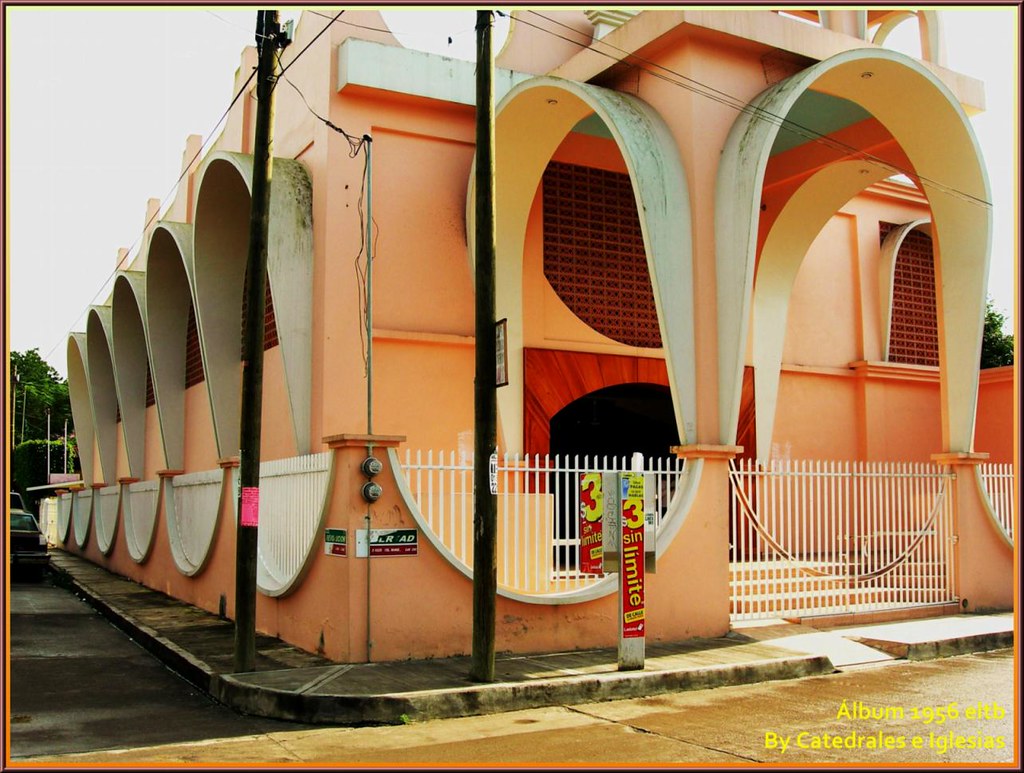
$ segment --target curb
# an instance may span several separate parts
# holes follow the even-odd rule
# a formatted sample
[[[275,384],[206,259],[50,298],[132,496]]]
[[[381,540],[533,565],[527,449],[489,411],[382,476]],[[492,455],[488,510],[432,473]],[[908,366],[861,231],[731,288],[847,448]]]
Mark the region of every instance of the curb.
[[[1015,635],[1013,631],[1004,631],[968,635],[950,639],[911,643],[865,637],[850,637],[851,640],[884,652],[898,659],[905,659],[909,661],[924,661],[953,656],[1010,648],[1014,646]]]
[[[216,700],[245,713],[313,724],[323,723],[352,724],[400,724],[409,720],[443,719],[488,714],[566,704],[595,702],[644,697],[667,692],[695,690],[828,674],[837,670],[825,655],[796,656],[782,660],[768,660],[737,665],[720,665],[672,671],[628,672],[570,676],[519,683],[484,684],[450,689],[366,696],[302,694],[246,684],[243,676],[223,675],[216,681]]]

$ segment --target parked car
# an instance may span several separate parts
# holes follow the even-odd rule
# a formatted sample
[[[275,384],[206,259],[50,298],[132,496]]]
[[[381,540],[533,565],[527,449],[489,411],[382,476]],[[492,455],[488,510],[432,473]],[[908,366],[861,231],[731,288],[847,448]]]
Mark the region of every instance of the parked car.
[[[8,523],[9,529],[9,552],[12,575],[22,572],[33,579],[41,579],[49,563],[47,540],[34,516],[26,510],[19,494],[11,493],[10,497],[11,509]]]

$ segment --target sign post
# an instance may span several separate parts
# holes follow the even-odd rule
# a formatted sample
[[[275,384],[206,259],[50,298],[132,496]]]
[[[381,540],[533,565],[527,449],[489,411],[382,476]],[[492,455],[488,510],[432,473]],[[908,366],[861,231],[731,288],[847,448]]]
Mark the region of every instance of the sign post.
[[[645,479],[642,466],[642,455],[637,465],[637,455],[634,455],[633,472],[620,473],[621,530],[619,580],[619,592],[620,630],[618,652],[618,670],[643,670],[645,657],[645,631],[646,625],[644,541],[645,523],[644,509]]]

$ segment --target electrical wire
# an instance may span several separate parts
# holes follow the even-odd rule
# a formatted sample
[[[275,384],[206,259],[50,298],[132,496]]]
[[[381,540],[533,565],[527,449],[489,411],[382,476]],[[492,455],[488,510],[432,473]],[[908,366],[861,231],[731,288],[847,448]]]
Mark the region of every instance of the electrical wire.
[[[177,188],[210,143],[217,131],[239,99],[246,91],[258,72],[255,68],[211,129],[195,154],[184,167],[181,173],[164,197],[154,213],[145,223],[142,230],[114,269],[105,279],[100,288],[94,295],[86,307],[73,322],[66,334],[47,353],[45,359],[49,359],[86,313],[89,306],[94,305],[104,289],[120,270],[144,236],[146,231],[159,215],[162,209],[176,192]],[[297,61],[344,12],[343,9],[331,20],[331,24],[326,25],[282,70],[282,74]],[[232,23],[212,12],[208,11],[214,17],[227,24]],[[269,39],[267,36],[254,33],[257,38]]]
[[[176,192],[178,187],[213,138],[217,130],[229,114],[231,110],[256,76],[257,71],[253,70],[249,77],[235,95],[225,110],[209,132],[196,153],[184,167],[182,172],[162,199],[160,204],[152,215],[148,218],[141,231],[114,269],[105,279],[86,307],[73,322],[71,328],[65,334],[47,353],[44,359],[48,359],[67,338],[73,331],[74,326],[78,323],[87,312],[88,307],[94,304],[110,281],[114,278],[134,249],[143,238],[147,230],[159,215],[162,209]]]

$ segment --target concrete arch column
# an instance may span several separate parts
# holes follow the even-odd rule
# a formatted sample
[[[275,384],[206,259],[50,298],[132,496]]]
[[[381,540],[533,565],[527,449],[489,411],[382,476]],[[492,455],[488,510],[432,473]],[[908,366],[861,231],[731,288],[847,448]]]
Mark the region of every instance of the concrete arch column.
[[[80,465],[86,487],[95,481],[93,464],[95,436],[91,392],[88,368],[88,347],[85,333],[72,333],[67,342],[67,360],[69,392],[75,435],[76,435]],[[67,540],[66,536],[61,538]]]
[[[112,354],[111,308],[107,306],[91,306],[87,316],[86,335],[88,341],[87,354],[92,412],[103,481],[108,485],[113,485],[117,479],[117,423],[118,401]]]
[[[139,271],[120,272],[115,279],[112,302],[112,350],[115,380],[121,412],[121,422],[130,477],[143,478],[145,459],[146,401],[146,377],[149,357],[146,331],[143,323],[145,304],[145,275]]]
[[[211,154],[200,173],[194,214],[193,249],[194,262],[193,289],[202,355],[213,416],[216,445],[221,458],[238,454],[239,446],[241,358],[241,313],[248,246],[253,156],[221,151]],[[275,158],[271,193],[267,269],[276,318],[297,453],[303,454],[311,451],[310,428],[312,371],[312,192],[310,178],[300,163],[292,160]]]
[[[521,451],[523,439],[523,252],[529,211],[546,165],[561,142],[580,120],[594,114],[604,122],[622,153],[633,187],[659,320],[679,434],[683,444],[695,442],[697,432],[691,214],[689,196],[679,154],[669,130],[653,108],[635,97],[591,85],[545,76],[526,81],[512,89],[496,108],[496,250],[497,316],[508,318],[509,385],[498,391],[499,419],[508,451]],[[471,173],[467,212],[470,261],[474,261],[474,178]]]
[[[182,470],[184,465],[185,386],[187,319],[193,299],[191,290],[193,269],[192,248],[192,227],[186,224],[162,221],[156,225],[149,243],[147,258],[144,325],[147,330],[146,338],[165,459],[168,468]]]
[[[777,120],[761,120],[762,111],[784,118],[800,96],[810,89],[855,102],[886,126],[906,156],[931,206],[937,263],[943,451],[966,452],[972,447],[979,361],[991,235],[991,214],[987,181],[976,138],[957,100],[936,77],[916,61],[894,52],[859,49],[834,56],[766,90],[737,119],[725,144],[716,184],[716,258],[718,309],[720,416],[719,432],[724,444],[735,442],[744,359],[753,308],[755,328],[784,324],[792,277],[803,256],[799,244],[816,235],[828,206],[851,197],[872,181],[892,175],[892,170],[867,159],[834,165],[809,178],[787,204],[792,216],[774,221],[758,261],[759,208],[765,170],[779,127]],[[764,370],[756,388],[759,454],[770,448],[776,396],[764,379],[778,379],[782,353],[768,350],[763,332],[755,332],[756,366]],[[756,301],[754,283],[755,264],[759,275]],[[853,172],[857,163],[867,174]]]

